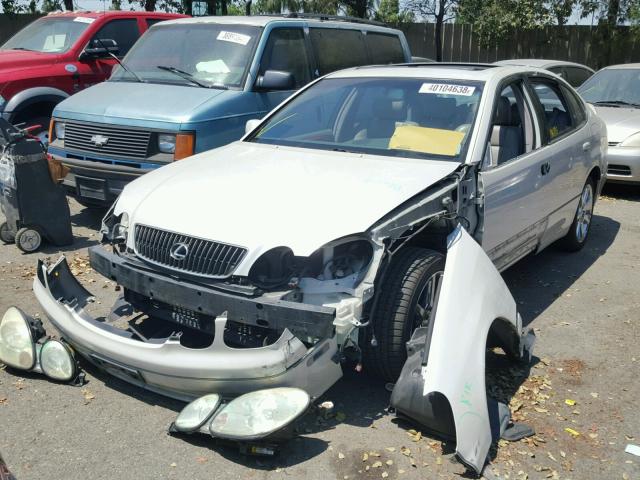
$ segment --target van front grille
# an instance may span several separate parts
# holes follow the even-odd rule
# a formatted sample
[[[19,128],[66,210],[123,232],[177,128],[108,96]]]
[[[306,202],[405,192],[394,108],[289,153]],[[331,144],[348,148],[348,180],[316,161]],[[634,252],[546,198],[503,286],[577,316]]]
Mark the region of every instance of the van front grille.
[[[141,130],[111,125],[91,123],[71,122],[66,122],[64,144],[65,148],[73,151],[86,152],[111,156],[141,159],[147,159],[151,135],[150,131]]]
[[[225,277],[231,275],[247,252],[245,248],[167,231],[143,225],[135,225],[134,242],[137,255],[144,259],[168,268],[196,275],[212,277]]]

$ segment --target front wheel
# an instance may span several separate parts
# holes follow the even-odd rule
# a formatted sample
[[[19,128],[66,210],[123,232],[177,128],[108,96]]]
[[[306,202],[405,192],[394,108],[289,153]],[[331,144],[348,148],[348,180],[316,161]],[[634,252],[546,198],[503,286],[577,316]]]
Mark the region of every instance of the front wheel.
[[[367,370],[389,382],[395,382],[398,377],[407,358],[406,344],[417,327],[428,327],[435,306],[444,269],[444,255],[433,250],[413,247],[407,247],[399,252],[391,265],[379,292],[377,311],[373,313],[371,328],[367,329],[363,353],[363,361]],[[375,345],[371,345],[375,334]]]
[[[585,184],[581,193],[577,209],[571,226],[569,231],[565,237],[561,239],[560,244],[565,250],[574,252],[580,250],[584,247],[590,231],[590,227],[592,219],[595,200],[595,183],[590,177]]]

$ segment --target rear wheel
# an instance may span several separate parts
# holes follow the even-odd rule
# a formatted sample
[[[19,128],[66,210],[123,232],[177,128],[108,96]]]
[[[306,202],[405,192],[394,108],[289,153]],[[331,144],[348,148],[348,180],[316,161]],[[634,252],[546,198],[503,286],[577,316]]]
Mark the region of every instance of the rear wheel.
[[[372,320],[372,329],[368,329],[365,341],[363,358],[366,368],[387,381],[393,382],[397,379],[406,360],[406,343],[416,328],[429,325],[435,306],[444,269],[444,255],[433,250],[412,247],[408,247],[399,252],[390,267],[385,280],[381,287],[376,311]],[[370,343],[375,333],[376,347]]]
[[[14,234],[11,230],[7,222],[6,221],[1,224],[0,225],[0,240],[5,243],[8,244],[14,243],[15,239],[15,235]]]
[[[590,177],[584,186],[580,196],[578,206],[572,224],[568,233],[560,242],[561,246],[568,251],[580,251],[584,246],[589,235],[595,200],[595,182]]]
[[[32,228],[26,227],[18,230],[15,237],[15,242],[18,248],[22,251],[26,253],[31,253],[36,251],[40,248],[42,241],[42,237],[38,230]]]

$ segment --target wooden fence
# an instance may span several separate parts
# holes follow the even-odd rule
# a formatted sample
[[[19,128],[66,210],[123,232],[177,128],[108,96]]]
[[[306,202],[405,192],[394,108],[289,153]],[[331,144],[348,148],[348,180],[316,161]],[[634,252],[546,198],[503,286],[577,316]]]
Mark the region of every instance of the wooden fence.
[[[442,34],[443,54],[442,61],[467,62],[493,62],[498,60],[514,58],[542,58],[574,61],[596,68],[618,63],[640,62],[640,33],[635,34],[627,27],[619,27],[610,35],[599,27],[583,26],[549,26],[536,29],[515,32],[507,40],[492,48],[482,48],[472,26],[451,23],[444,25]],[[413,55],[436,59],[434,36],[435,24],[414,23],[401,26],[409,42]],[[19,30],[39,16],[30,14],[8,15],[0,14],[0,44]]]
[[[443,51],[442,60],[457,62],[493,62],[499,60],[517,58],[538,58],[567,60],[588,65],[596,69],[610,64],[640,62],[640,33],[636,34],[627,27],[618,27],[611,35],[599,27],[583,26],[550,26],[515,32],[504,42],[491,48],[482,48],[472,26],[452,23],[444,25],[442,36]],[[404,32],[411,47],[413,55],[436,59],[435,40],[435,24],[408,24],[400,27]]]

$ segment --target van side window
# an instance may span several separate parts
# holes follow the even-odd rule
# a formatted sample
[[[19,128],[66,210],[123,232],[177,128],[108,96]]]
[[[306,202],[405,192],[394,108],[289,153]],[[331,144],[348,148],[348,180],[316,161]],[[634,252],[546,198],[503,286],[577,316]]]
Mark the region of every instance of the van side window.
[[[307,53],[304,36],[304,31],[300,28],[277,28],[271,32],[263,53],[259,71],[259,75],[263,75],[268,70],[276,70],[288,72],[293,75],[296,89],[300,88],[306,84],[311,80],[310,66]]]
[[[310,28],[310,37],[316,59],[318,66],[319,74],[324,75],[342,69],[369,64],[366,48],[362,32],[358,30],[339,29],[329,28]]]
[[[108,39],[115,40],[119,48],[117,56],[123,58],[137,40],[140,35],[137,23],[137,19],[116,19],[110,21],[97,32],[91,40],[98,39]]]
[[[559,87],[558,83],[550,79],[529,78],[533,89],[534,95],[539,101],[542,106],[544,114],[545,129],[547,133],[547,140],[550,142],[575,128],[575,122],[569,112],[567,102]]]
[[[402,63],[406,61],[401,42],[398,36],[394,35],[383,34],[372,32],[367,32],[365,38],[372,64],[379,64]]]

